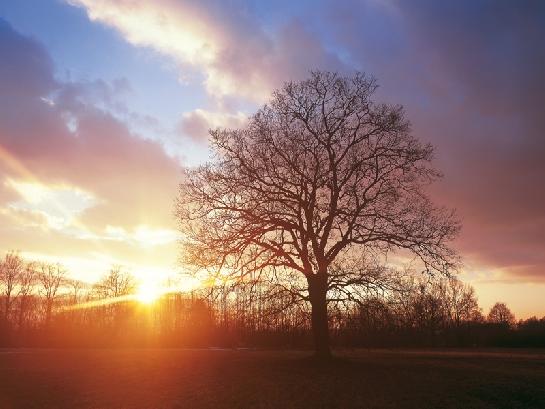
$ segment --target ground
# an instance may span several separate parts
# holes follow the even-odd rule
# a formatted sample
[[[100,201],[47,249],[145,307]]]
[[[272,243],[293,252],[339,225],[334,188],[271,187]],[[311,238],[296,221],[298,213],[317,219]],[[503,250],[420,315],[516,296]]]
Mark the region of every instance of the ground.
[[[545,408],[545,351],[396,351],[372,350],[337,352],[338,359],[327,365],[317,363],[308,357],[308,352],[285,351],[217,350],[148,350],[144,349],[124,350],[23,350],[0,350],[0,408],[294,408]]]

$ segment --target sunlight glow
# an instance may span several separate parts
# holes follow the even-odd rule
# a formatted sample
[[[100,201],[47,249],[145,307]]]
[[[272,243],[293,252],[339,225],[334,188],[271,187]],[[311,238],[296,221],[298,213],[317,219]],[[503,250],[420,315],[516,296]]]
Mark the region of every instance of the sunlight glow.
[[[108,225],[105,230],[105,239],[122,241],[147,248],[166,245],[174,242],[178,239],[178,234],[176,231],[169,229],[153,228],[146,225],[137,225],[133,230],[128,230],[122,227]]]
[[[85,309],[90,309],[108,305],[130,301],[134,298],[134,295],[122,295],[124,296],[106,298],[97,300],[93,300],[73,305],[67,306],[60,307],[60,311],[69,311]]]
[[[165,290],[160,289],[155,283],[149,282],[144,282],[139,286],[137,291],[135,295],[136,300],[144,304],[150,304],[154,302],[161,297]]]

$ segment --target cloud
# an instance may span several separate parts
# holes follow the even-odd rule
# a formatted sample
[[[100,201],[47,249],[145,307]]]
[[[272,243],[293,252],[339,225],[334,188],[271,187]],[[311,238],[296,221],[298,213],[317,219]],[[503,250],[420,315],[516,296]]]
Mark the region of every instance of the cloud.
[[[119,95],[130,92],[130,85],[123,80],[107,83],[100,80],[81,83],[66,83],[55,79],[53,65],[45,49],[36,41],[18,33],[6,23],[0,20],[0,159],[0,249],[18,248],[36,253],[63,256],[79,256],[100,253],[108,254],[115,259],[128,259],[146,264],[170,264],[176,256],[175,244],[172,239],[174,225],[172,205],[181,173],[181,163],[166,154],[160,143],[144,139],[135,134],[108,110],[119,101]],[[112,227],[126,233],[113,241]],[[142,249],[144,243],[154,254]]]
[[[142,247],[153,247],[173,243],[179,238],[177,232],[171,229],[152,229],[145,225],[139,225],[132,229],[132,231],[128,231],[124,228],[112,226],[107,226],[106,231],[106,238],[108,239],[134,243]]]
[[[448,3],[423,0],[414,2],[389,1],[386,8],[382,3],[353,1],[331,10],[333,25],[332,31],[338,43],[345,47],[351,59],[379,76],[381,98],[405,105],[415,133],[436,145],[437,163],[445,175],[444,181],[433,190],[437,200],[447,205],[456,207],[464,222],[462,234],[457,244],[468,264],[486,269],[501,268],[505,275],[531,281],[545,280],[545,190],[540,188],[545,178],[545,116],[541,113],[545,102],[545,49],[541,45],[545,32],[545,5],[541,2],[479,1],[460,1]]]
[[[442,192],[466,214],[466,231],[459,244],[464,251],[476,253],[476,258],[487,264],[503,267],[507,274],[526,280],[545,280],[545,191],[539,187],[545,179],[545,138],[545,118],[541,110],[545,103],[545,49],[537,45],[545,36],[545,7],[543,3],[531,2],[524,3],[479,1],[455,3],[439,7],[437,3],[422,2],[420,6],[405,10],[416,38],[432,52],[430,58],[439,73],[438,83],[444,75],[462,97],[456,117],[446,114],[447,123],[455,124],[448,133],[449,141],[442,145],[460,159],[458,165],[452,165],[452,182]]]
[[[180,122],[179,127],[182,134],[188,136],[198,142],[205,142],[207,139],[209,134],[209,130],[219,128],[229,128],[234,129],[242,127],[246,122],[248,116],[241,112],[234,114],[219,112],[211,112],[201,109],[196,109],[196,110],[184,113]]]
[[[128,42],[137,46],[149,47],[172,58],[179,63],[181,72],[188,66],[196,67],[203,73],[205,87],[212,96],[220,99],[224,97],[240,97],[253,101],[261,102],[267,98],[272,90],[287,79],[294,79],[308,75],[309,69],[342,69],[344,65],[335,54],[328,51],[317,38],[300,20],[293,19],[272,32],[264,30],[258,20],[242,2],[227,3],[213,0],[180,2],[171,0],[148,1],[144,0],[118,1],[114,2],[103,0],[68,0],[70,4],[84,7],[91,20],[101,22],[118,30]]]
[[[18,211],[24,211],[36,214],[41,215],[46,222],[48,227],[56,229],[62,229],[68,227],[73,224],[76,217],[80,215],[83,211],[96,205],[97,201],[92,195],[80,189],[65,185],[55,186],[47,186],[40,183],[14,180],[8,177],[3,184],[16,191],[22,199],[9,203],[8,208]]]

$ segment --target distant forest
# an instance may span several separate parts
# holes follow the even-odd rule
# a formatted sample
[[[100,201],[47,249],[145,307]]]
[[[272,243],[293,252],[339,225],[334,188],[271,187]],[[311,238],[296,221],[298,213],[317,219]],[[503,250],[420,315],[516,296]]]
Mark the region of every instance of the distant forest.
[[[59,264],[41,263],[24,260],[17,252],[8,252],[0,263],[0,347],[242,347],[312,348],[309,304],[294,297],[287,291],[271,291],[269,283],[252,282],[248,285],[212,285],[190,292],[167,292],[150,305],[139,302],[133,297],[136,283],[132,276],[119,267],[114,267],[99,281],[92,285],[68,278],[67,271]],[[545,317],[517,321],[504,303],[496,303],[485,317],[482,313],[473,288],[454,278],[426,278],[414,276],[400,279],[397,286],[386,289],[370,289],[369,293],[352,301],[329,300],[330,333],[333,345],[339,347],[545,347]]]

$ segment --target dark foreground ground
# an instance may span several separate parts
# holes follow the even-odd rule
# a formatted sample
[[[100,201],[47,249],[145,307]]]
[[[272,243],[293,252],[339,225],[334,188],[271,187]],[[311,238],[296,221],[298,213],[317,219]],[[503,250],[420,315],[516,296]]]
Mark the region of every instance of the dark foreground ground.
[[[457,351],[348,351],[337,353],[341,358],[328,365],[320,365],[308,358],[308,353],[297,352],[230,351],[216,350],[0,350],[0,408],[262,408],[545,408],[545,353],[526,351],[471,352]]]

